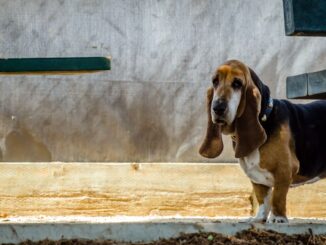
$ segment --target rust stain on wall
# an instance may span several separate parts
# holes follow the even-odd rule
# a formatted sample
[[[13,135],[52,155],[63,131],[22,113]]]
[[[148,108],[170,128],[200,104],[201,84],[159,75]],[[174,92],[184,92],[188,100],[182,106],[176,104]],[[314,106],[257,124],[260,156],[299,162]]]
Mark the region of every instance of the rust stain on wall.
[[[30,131],[19,123],[15,122],[14,128],[6,135],[5,140],[5,147],[4,155],[2,161],[14,162],[49,162],[52,160],[50,152],[44,143],[34,137]]]

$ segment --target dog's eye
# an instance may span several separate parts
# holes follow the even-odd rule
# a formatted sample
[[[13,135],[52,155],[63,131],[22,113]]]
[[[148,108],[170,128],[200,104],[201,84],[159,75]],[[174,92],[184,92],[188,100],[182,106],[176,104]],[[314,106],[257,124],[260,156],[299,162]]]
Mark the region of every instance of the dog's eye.
[[[217,87],[219,83],[218,77],[214,77],[216,78],[213,78],[212,82],[214,87]]]
[[[242,81],[239,79],[235,78],[232,84],[233,89],[240,89],[242,86]]]

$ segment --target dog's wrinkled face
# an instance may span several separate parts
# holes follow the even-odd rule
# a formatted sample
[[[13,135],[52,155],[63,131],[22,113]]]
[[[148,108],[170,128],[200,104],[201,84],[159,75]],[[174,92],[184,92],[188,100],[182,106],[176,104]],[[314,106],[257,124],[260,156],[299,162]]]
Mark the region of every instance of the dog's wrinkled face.
[[[244,86],[246,81],[245,76],[243,70],[239,67],[229,64],[224,64],[218,68],[216,72],[213,77],[212,83],[213,83],[214,94],[211,106],[211,114],[213,123],[216,123],[223,126],[231,125],[237,116],[238,108],[240,104]]]
[[[234,138],[233,144],[235,152],[235,157],[240,158],[247,156],[264,143],[267,138],[265,131],[259,121],[259,117],[261,101],[261,94],[256,84],[259,84],[259,79],[247,66],[241,62],[236,60],[229,60],[218,68],[213,78],[213,86],[207,90],[207,103],[206,101],[208,121],[205,139],[202,144],[199,151],[202,156],[212,158],[219,156],[223,149],[223,143],[221,133],[226,134],[231,134]],[[255,75],[252,77],[251,72]],[[257,80],[253,80],[253,77]]]

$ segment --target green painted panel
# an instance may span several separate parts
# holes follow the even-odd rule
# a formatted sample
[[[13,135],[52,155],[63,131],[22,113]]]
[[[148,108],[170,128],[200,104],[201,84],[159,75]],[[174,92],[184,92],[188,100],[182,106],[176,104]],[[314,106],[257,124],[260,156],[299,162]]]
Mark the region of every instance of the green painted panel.
[[[283,0],[284,15],[284,19],[285,29],[286,35],[297,36],[326,36],[326,0]]]
[[[62,57],[60,58],[18,58],[0,59],[0,74],[26,74],[32,73],[32,74],[61,73],[68,73],[91,72],[107,70],[110,70],[110,58],[104,57]]]
[[[326,70],[311,73],[307,73],[300,75],[287,77],[286,83],[287,97],[291,99],[326,99]]]
[[[303,75],[291,76],[287,77],[286,82],[286,90],[287,98],[293,99],[294,98],[298,98],[302,97],[307,96],[308,92],[307,78],[307,74],[301,74]]]

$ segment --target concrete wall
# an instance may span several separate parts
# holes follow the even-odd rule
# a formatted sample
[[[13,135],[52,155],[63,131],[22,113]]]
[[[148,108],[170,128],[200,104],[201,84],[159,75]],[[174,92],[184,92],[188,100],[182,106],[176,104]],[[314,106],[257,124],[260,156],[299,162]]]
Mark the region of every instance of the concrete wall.
[[[209,86],[212,73],[216,66],[228,59],[240,59],[252,67],[271,88],[273,97],[285,98],[285,76],[326,69],[326,38],[286,37],[284,32],[282,0],[164,0],[127,0],[123,1],[107,0],[32,0],[0,0],[0,57],[102,56],[112,56],[112,71],[80,76],[0,76],[0,133],[3,161],[200,161],[207,161],[197,154],[197,149],[204,134],[206,119],[204,106],[205,90]],[[217,161],[235,161],[229,141],[225,151]]]

